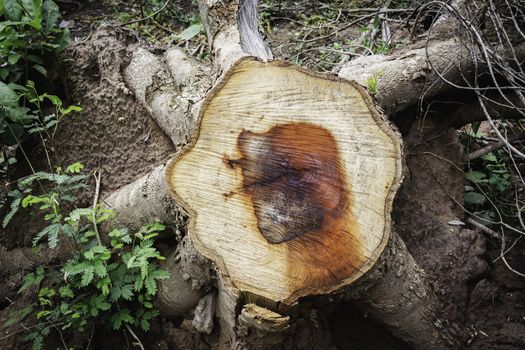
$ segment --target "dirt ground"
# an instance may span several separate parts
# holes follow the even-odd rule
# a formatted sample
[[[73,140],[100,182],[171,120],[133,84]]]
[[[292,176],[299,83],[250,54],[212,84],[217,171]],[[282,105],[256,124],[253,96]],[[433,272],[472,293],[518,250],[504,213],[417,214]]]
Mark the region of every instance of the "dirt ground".
[[[394,204],[395,228],[420,266],[424,269],[435,292],[445,305],[443,312],[459,333],[466,333],[464,349],[487,349],[516,350],[525,348],[525,280],[510,272],[498,257],[500,253],[500,243],[480,231],[447,224],[453,220],[465,220],[465,213],[454,201],[462,202],[464,186],[464,173],[458,170],[463,152],[456,130],[443,128],[429,120],[425,125],[417,123],[404,133],[406,166],[405,179]],[[107,194],[141,176],[165,160],[175,151],[169,140],[125,87],[121,73],[125,48],[130,41],[143,40],[125,29],[117,29],[114,36],[98,35],[94,28],[116,18],[118,13],[127,10],[125,2],[109,1],[88,1],[77,4],[64,2],[65,19],[69,21],[73,35],[72,46],[65,52],[62,83],[64,97],[81,105],[84,110],[60,126],[57,156],[64,165],[78,160],[86,165],[87,171],[102,170],[102,194]],[[333,24],[328,14],[322,19],[314,17],[328,9],[303,2],[263,2],[263,25],[272,29],[266,32],[275,55],[315,70],[330,71],[346,58],[332,55],[326,48],[337,51],[342,38],[360,36],[359,26],[350,27],[336,37],[330,37],[308,45],[296,42],[292,38],[329,34]],[[59,262],[63,257],[41,252],[35,258],[30,251],[32,237],[38,230],[39,217],[28,219],[18,215],[10,229],[0,230],[0,277],[5,281],[0,287],[0,325],[10,318],[13,311],[25,304],[30,297],[17,295],[24,273],[41,264]],[[393,336],[379,324],[350,304],[342,302],[326,310],[317,310],[316,317],[327,331],[327,339],[315,340],[323,348],[364,350],[411,349],[408,345]],[[182,319],[171,320],[159,318],[148,335],[139,334],[149,349],[207,349],[217,330],[210,336],[203,337],[192,333],[190,321]],[[102,326],[96,326],[92,349],[123,348],[131,343],[124,333],[107,333]],[[0,349],[24,349],[28,345],[19,343],[19,327],[0,331]],[[525,242],[521,241],[506,257],[518,270],[525,270]],[[305,16],[326,26],[308,35],[301,22]],[[181,12],[196,15],[197,8],[175,1]],[[197,38],[189,47],[191,51],[200,47],[202,39]],[[400,43],[408,36],[401,29],[396,34]],[[84,193],[83,200],[88,204],[93,192]],[[36,163],[41,156],[37,149],[32,156]],[[336,15],[338,22],[349,18]],[[313,322],[310,314],[303,322]],[[311,344],[304,344],[303,349],[312,349]],[[155,48],[162,49],[162,44],[154,43]],[[301,5],[303,10],[299,12],[293,10]],[[176,24],[173,30],[184,29]],[[50,343],[50,349],[60,345]]]

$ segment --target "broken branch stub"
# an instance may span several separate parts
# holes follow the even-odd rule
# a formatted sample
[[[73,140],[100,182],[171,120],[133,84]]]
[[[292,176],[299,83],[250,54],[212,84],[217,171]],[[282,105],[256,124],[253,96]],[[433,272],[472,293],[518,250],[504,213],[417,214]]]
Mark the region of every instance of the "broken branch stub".
[[[283,62],[262,63],[252,58],[244,58],[237,62],[209,94],[202,107],[197,131],[189,145],[167,167],[166,174],[168,185],[174,197],[190,214],[189,235],[197,250],[215,263],[237,288],[253,298],[289,305],[302,296],[329,293],[355,281],[369,270],[381,255],[390,237],[391,223],[390,214],[392,201],[401,179],[401,138],[377,111],[366,93],[358,85],[334,76],[315,74]]]

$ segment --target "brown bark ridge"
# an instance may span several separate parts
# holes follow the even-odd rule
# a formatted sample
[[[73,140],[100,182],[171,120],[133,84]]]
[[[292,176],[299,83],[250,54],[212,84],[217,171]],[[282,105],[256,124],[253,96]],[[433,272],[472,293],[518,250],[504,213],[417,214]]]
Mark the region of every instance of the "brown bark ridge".
[[[455,325],[451,325],[441,311],[440,303],[426,281],[426,274],[417,264],[414,259],[408,252],[404,243],[397,234],[393,233],[389,244],[375,267],[354,286],[346,291],[345,296],[374,318],[381,321],[393,334],[409,343],[416,349],[454,349],[459,346],[458,341],[461,336]]]
[[[355,281],[374,265],[388,242],[391,228],[390,212],[393,198],[401,180],[401,139],[387,121],[374,108],[368,95],[357,85],[339,78],[312,73],[282,62],[263,63],[252,58],[245,58],[235,63],[204,101],[198,123],[198,129],[191,142],[166,168],[168,185],[174,197],[190,214],[189,235],[197,250],[219,266],[237,288],[250,295],[275,305],[282,303],[290,305],[302,296],[328,293]]]

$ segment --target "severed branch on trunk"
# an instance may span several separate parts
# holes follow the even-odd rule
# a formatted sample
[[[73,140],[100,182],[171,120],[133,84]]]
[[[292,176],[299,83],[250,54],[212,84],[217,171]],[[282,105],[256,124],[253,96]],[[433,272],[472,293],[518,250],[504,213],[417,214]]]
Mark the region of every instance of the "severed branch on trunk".
[[[523,118],[525,114],[523,63],[525,56],[524,34],[520,28],[519,20],[508,13],[515,13],[519,8],[519,1],[512,0],[501,3],[490,2],[490,6],[479,5],[475,2],[459,1],[450,2],[440,1],[429,1],[418,8],[419,13],[426,11],[435,11],[438,18],[425,35],[425,39],[416,44],[393,55],[362,56],[351,61],[340,69],[339,75],[345,78],[357,81],[366,87],[371,80],[375,80],[376,89],[374,96],[378,104],[388,116],[392,117],[410,107],[417,106],[420,110],[414,109],[412,114],[419,115],[424,114],[425,102],[439,102],[439,96],[444,96],[447,101],[463,101],[468,93],[476,93],[476,101],[465,108],[460,107],[448,115],[441,116],[447,124],[459,126],[474,121],[490,119],[493,111],[500,113],[494,119],[509,118]],[[486,22],[491,22],[498,35],[494,36],[488,31]]]
[[[177,148],[186,144],[195,124],[195,116],[199,108],[199,104],[212,84],[209,67],[200,63],[193,58],[188,56],[180,48],[172,48],[166,51],[163,59],[140,47],[130,47],[131,62],[124,71],[124,75],[126,82],[137,98],[147,109],[160,127],[165,131]]]
[[[239,346],[243,348],[251,348],[259,350],[272,350],[281,347],[281,346],[289,332],[290,324],[290,316],[284,316],[255,304],[245,304],[242,309],[238,319],[238,330],[240,341]]]
[[[468,75],[468,69],[472,70],[471,62],[468,49],[463,46],[461,42],[455,39],[449,39],[427,47],[421,42],[421,47],[396,54],[392,56],[380,55],[358,57],[342,67],[338,74],[342,77],[350,80],[354,80],[364,86],[369,85],[370,79],[377,79],[377,91],[373,96],[386,115],[391,116],[419,103],[423,99],[427,99],[454,89],[439,77],[438,73],[432,70],[428,60],[432,60],[432,64],[439,73],[451,81],[462,81],[464,75]]]
[[[440,302],[426,283],[426,275],[407,251],[406,246],[397,234],[393,233],[389,246],[385,250],[377,265],[354,286],[346,292],[345,297],[351,300],[364,311],[387,326],[393,334],[406,341],[417,349],[450,349],[458,347],[461,334],[448,324],[446,317],[442,312]]]
[[[215,54],[215,65],[221,72],[225,72],[228,68],[240,58],[248,55],[257,57],[264,61],[272,59],[272,53],[263,39],[261,34],[258,30],[256,5],[258,0],[231,0],[227,1],[205,0],[198,1],[199,8],[208,39],[210,47],[212,47]]]

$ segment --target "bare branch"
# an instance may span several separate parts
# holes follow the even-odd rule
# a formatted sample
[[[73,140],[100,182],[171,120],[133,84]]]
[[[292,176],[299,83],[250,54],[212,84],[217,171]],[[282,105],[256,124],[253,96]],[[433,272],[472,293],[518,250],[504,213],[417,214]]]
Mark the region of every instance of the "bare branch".
[[[484,225],[477,221],[472,218],[468,218],[467,221],[469,224],[477,228],[486,234],[493,238],[497,239],[501,241],[502,239],[501,234],[498,233]]]
[[[500,141],[488,145],[480,149],[470,153],[466,155],[465,156],[463,160],[465,162],[469,162],[480,157],[496,150],[503,148],[506,144],[505,142],[501,141]],[[521,133],[507,139],[509,143],[525,138],[525,133]]]

